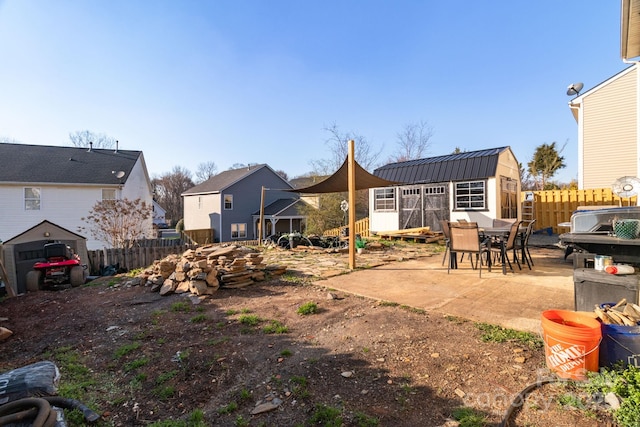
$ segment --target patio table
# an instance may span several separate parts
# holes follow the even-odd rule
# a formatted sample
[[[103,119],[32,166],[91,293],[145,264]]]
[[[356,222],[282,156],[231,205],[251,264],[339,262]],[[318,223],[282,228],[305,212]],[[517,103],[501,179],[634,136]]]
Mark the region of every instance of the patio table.
[[[506,253],[504,250],[504,241],[509,237],[510,227],[484,227],[479,229],[486,237],[490,237],[490,242],[498,242],[501,246],[501,254],[502,270],[503,274],[506,274]],[[527,228],[520,226],[518,229],[518,235],[520,239],[523,236]],[[524,260],[524,254],[522,254],[523,258]]]

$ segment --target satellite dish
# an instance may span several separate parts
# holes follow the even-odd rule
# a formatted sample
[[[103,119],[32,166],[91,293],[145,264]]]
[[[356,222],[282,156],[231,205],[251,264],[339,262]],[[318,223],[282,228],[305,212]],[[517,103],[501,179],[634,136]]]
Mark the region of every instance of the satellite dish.
[[[567,95],[570,96],[577,96],[583,88],[584,87],[583,83],[579,82],[570,85],[567,90]]]
[[[612,190],[615,194],[621,198],[630,198],[637,195],[640,190],[640,179],[636,177],[630,176],[625,176],[620,178],[619,178],[614,182],[612,186]]]
[[[120,179],[125,176],[125,172],[123,171],[117,171],[119,172],[112,171],[112,173],[114,173],[116,177],[116,178]]]

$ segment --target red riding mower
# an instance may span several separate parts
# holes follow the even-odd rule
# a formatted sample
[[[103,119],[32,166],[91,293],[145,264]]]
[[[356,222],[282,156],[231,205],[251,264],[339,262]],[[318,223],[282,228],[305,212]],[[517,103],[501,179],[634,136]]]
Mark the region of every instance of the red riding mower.
[[[79,256],[72,251],[70,247],[63,243],[49,243],[44,245],[44,255],[45,261],[35,263],[32,270],[26,275],[26,285],[27,291],[35,291],[46,288],[53,289],[60,288],[60,285],[65,285],[69,284],[73,287],[79,286],[85,283],[86,277],[85,272],[87,267],[82,265]]]

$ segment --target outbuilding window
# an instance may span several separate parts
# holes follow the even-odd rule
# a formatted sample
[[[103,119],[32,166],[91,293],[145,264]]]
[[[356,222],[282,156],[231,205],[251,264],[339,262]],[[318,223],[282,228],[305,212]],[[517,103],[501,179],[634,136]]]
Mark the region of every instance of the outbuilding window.
[[[41,189],[34,187],[25,187],[24,190],[24,206],[25,210],[41,210]]]
[[[486,210],[486,185],[485,181],[468,181],[466,182],[457,182],[454,186],[454,190],[455,210]]]
[[[395,188],[382,188],[380,189],[374,189],[374,211],[391,211],[395,210]]]

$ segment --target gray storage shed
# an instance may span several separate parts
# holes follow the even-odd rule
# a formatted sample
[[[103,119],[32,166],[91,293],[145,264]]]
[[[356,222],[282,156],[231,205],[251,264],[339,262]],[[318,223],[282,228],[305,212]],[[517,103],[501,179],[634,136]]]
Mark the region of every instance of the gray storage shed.
[[[44,220],[31,228],[9,239],[0,246],[0,255],[6,268],[9,281],[19,294],[26,292],[26,275],[32,268],[35,262],[44,260],[44,244],[55,242],[65,243],[79,256],[82,264],[88,265],[88,258],[86,238],[48,221]]]

